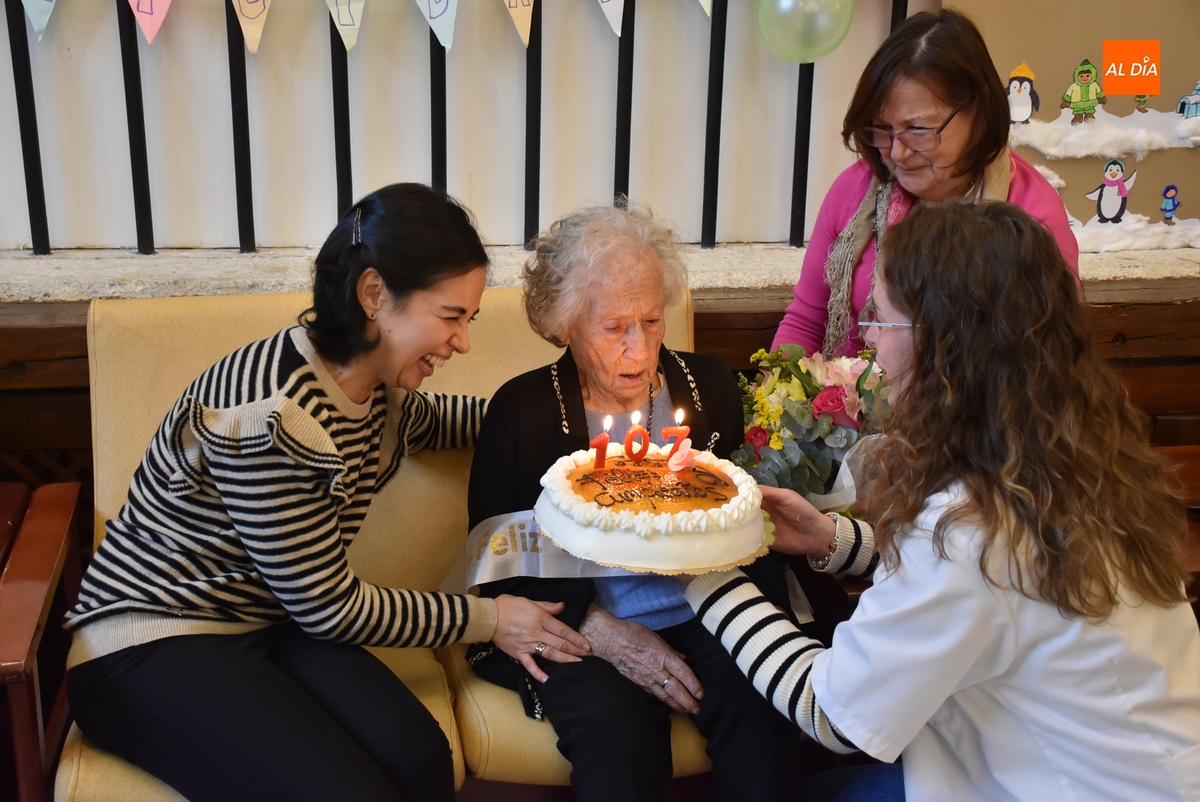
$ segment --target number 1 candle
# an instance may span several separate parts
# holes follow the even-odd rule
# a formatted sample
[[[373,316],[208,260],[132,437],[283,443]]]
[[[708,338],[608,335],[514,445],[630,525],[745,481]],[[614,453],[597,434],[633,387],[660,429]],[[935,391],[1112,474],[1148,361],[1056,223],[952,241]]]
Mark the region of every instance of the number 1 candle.
[[[595,438],[589,442],[589,446],[595,449],[595,453],[594,470],[602,470],[605,466],[605,462],[607,449],[610,439],[608,433],[613,421],[612,416],[605,416],[603,423],[604,431]]]

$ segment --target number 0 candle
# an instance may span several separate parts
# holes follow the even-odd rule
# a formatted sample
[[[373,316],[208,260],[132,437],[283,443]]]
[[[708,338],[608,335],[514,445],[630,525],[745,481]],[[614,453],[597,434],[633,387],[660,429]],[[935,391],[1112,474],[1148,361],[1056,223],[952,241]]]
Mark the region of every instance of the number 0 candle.
[[[631,417],[632,426],[627,430],[624,441],[624,450],[627,457],[635,463],[644,459],[648,452],[650,440],[648,432],[640,423],[640,411],[634,411]],[[637,452],[634,451],[634,442],[639,436],[642,440]]]
[[[604,431],[595,438],[589,442],[589,446],[595,449],[595,453],[594,470],[602,470],[605,466],[605,462],[607,449],[610,439],[608,433],[613,421],[612,416],[605,416],[603,423]]]
[[[669,426],[663,428],[662,432],[664,440],[668,440],[673,437],[676,438],[672,448],[668,455],[668,459],[673,458],[683,442],[688,436],[690,432],[690,427],[682,425],[683,413],[683,409],[677,409],[675,415],[676,426]]]

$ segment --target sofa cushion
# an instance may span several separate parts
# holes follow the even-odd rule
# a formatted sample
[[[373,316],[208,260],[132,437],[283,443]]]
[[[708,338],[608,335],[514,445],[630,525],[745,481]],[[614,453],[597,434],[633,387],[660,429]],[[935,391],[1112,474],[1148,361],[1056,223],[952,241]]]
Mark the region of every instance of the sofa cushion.
[[[436,651],[446,669],[453,688],[455,712],[467,768],[477,779],[537,785],[569,785],[571,765],[557,749],[557,737],[549,720],[537,721],[526,716],[517,693],[477,677],[465,659],[466,645],[457,644]],[[710,771],[712,767],[706,752],[706,743],[690,719],[680,713],[672,713],[671,735],[674,777],[683,777]]]

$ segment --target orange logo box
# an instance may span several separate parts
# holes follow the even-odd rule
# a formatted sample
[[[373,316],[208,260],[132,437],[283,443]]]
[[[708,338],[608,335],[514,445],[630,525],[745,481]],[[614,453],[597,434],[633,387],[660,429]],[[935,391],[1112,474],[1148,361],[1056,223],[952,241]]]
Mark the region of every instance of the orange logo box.
[[[1104,40],[1103,45],[1103,73],[1099,78],[1102,88],[1107,95],[1158,95],[1160,91],[1160,40]]]

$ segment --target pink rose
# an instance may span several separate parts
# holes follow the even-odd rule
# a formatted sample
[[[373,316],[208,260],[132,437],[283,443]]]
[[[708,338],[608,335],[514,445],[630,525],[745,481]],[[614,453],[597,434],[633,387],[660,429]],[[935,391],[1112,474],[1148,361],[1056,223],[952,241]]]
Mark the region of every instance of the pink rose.
[[[750,445],[754,448],[756,459],[761,460],[760,448],[769,444],[770,440],[770,436],[766,429],[760,426],[754,426],[747,430],[745,438],[746,444]]]
[[[847,413],[846,409],[847,395],[843,386],[835,386],[825,387],[813,400],[812,405],[813,415],[828,413],[832,416],[834,424],[843,426],[859,431],[860,426],[856,419]]]

